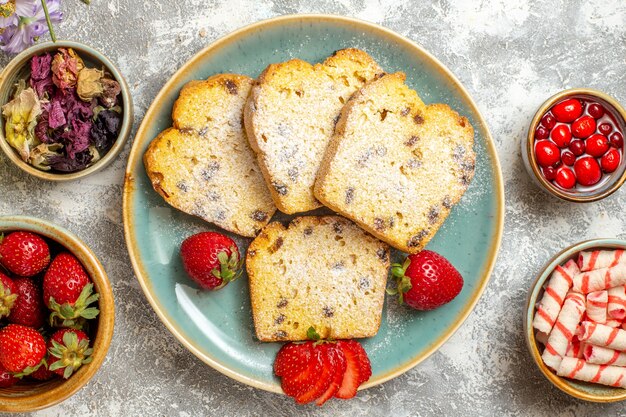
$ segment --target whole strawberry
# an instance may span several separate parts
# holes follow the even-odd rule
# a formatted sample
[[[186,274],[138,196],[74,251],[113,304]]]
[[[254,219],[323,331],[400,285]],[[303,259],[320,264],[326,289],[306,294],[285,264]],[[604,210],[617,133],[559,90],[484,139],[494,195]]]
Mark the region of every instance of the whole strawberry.
[[[51,263],[43,278],[43,292],[44,302],[51,311],[50,318],[50,325],[60,327],[71,327],[80,328],[85,320],[94,319],[100,311],[95,307],[88,306],[98,300],[99,295],[93,292],[93,284],[79,261],[71,253],[64,252],[57,255]]]
[[[41,290],[37,284],[31,278],[21,277],[16,277],[14,281],[18,296],[7,320],[11,323],[32,327],[37,329],[43,326],[46,318],[46,311],[42,296]]]
[[[0,271],[0,318],[8,316],[16,301],[18,296],[16,287],[14,281],[2,273]]]
[[[13,373],[8,372],[1,364],[0,367],[0,388],[7,388],[13,385],[17,382],[20,380],[11,374]]]
[[[242,262],[237,246],[233,240],[226,236],[215,232],[205,232],[193,235],[184,240],[181,246],[181,254],[183,265],[188,275],[203,288],[211,290],[215,290],[238,278],[241,274]]]
[[[4,237],[0,237],[0,263],[8,270],[16,275],[30,277],[42,272],[50,262],[50,252],[47,243],[39,236],[33,233],[21,231],[11,233]]]
[[[461,275],[447,259],[435,252],[424,250],[416,254],[409,255],[403,264],[392,264],[392,276],[397,280],[397,289],[387,291],[391,294],[398,294],[401,305],[404,301],[408,306],[418,310],[431,310],[439,307],[449,302],[459,294],[463,286],[463,279]]]
[[[46,354],[46,344],[42,335],[36,330],[32,328],[15,324],[9,324],[0,331],[0,365],[9,372],[13,373],[18,378],[32,373],[40,366]]]
[[[70,377],[73,373],[84,364],[90,363],[92,360],[93,349],[89,347],[89,338],[85,333],[79,330],[69,329],[61,329],[54,333],[51,337],[48,343],[49,360],[48,365],[48,369],[66,379]]]

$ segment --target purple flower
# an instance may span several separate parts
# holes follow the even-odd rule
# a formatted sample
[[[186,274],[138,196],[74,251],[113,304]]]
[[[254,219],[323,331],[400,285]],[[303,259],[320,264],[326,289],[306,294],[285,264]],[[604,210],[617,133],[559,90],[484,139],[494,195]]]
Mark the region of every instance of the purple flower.
[[[16,17],[9,25],[4,28],[4,32],[0,36],[0,49],[8,53],[15,54],[20,52],[34,43],[37,39],[48,31],[45,14],[43,7],[40,0],[15,0],[15,13],[10,17]],[[62,13],[60,10],[60,0],[47,0],[48,11],[52,23],[59,23],[62,19]]]
[[[9,0],[0,0],[0,29],[5,28],[12,25],[16,25],[18,21],[18,18],[15,12],[15,5],[13,2],[9,2]]]

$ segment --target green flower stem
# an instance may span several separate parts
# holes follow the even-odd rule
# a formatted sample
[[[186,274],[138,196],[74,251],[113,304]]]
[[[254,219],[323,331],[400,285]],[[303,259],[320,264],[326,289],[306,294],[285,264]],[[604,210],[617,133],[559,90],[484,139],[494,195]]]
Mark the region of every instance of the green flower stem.
[[[47,25],[49,29],[50,35],[53,42],[56,42],[56,37],[52,23],[50,19],[50,18],[47,6],[46,0],[41,0],[42,6],[45,14]]]

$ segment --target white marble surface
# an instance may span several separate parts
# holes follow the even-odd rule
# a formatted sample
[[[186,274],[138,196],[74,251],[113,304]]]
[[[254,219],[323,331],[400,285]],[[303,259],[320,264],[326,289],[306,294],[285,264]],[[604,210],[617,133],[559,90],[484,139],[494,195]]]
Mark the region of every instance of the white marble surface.
[[[626,202],[624,189],[604,201],[582,206],[556,201],[535,189],[523,169],[518,147],[536,107],[551,94],[568,87],[590,87],[603,90],[622,101],[626,100],[626,3],[622,0],[481,1],[345,0],[340,1],[196,0],[121,0],[93,1],[89,8],[77,0],[64,0],[65,21],[57,27],[58,37],[82,41],[98,48],[119,64],[131,85],[135,103],[137,125],[158,90],[178,67],[206,44],[243,25],[282,14],[319,12],[347,15],[379,23],[423,45],[451,69],[466,86],[482,110],[497,143],[506,186],[506,224],[500,255],[491,282],[477,307],[461,329],[433,356],[401,377],[364,392],[350,402],[331,401],[322,408],[296,406],[291,399],[240,385],[206,366],[187,351],[167,332],[147,303],[132,272],[123,237],[121,198],[123,175],[130,142],[118,160],[102,174],[68,184],[50,184],[34,180],[12,166],[4,156],[0,157],[0,214],[27,214],[46,218],[72,229],[93,247],[109,272],[117,300],[117,320],[114,340],[104,366],[88,386],[63,404],[34,414],[38,416],[248,416],[267,415],[470,416],[607,416],[626,415],[625,405],[598,405],[576,401],[549,385],[532,364],[522,338],[522,317],[527,291],[535,273],[553,253],[574,242],[597,237],[626,237],[626,218],[621,211]],[[9,60],[0,54],[0,66]]]

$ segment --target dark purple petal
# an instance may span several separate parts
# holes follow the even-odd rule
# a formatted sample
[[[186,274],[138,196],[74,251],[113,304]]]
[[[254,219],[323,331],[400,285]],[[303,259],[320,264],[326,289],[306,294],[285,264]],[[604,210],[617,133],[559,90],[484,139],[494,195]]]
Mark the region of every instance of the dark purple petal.
[[[91,131],[91,137],[94,144],[100,153],[103,154],[111,147],[118,137],[122,119],[122,115],[112,110],[104,110],[99,112]]]
[[[54,155],[49,157],[47,161],[50,167],[58,171],[65,172],[73,172],[81,170],[87,167],[93,158],[93,156],[88,149],[76,154],[74,158],[71,158],[60,155]]]
[[[65,131],[61,136],[63,140],[68,158],[74,159],[77,153],[79,153],[87,149],[90,144],[90,132],[92,124],[89,122],[84,122],[76,119],[71,121],[71,129]]]

